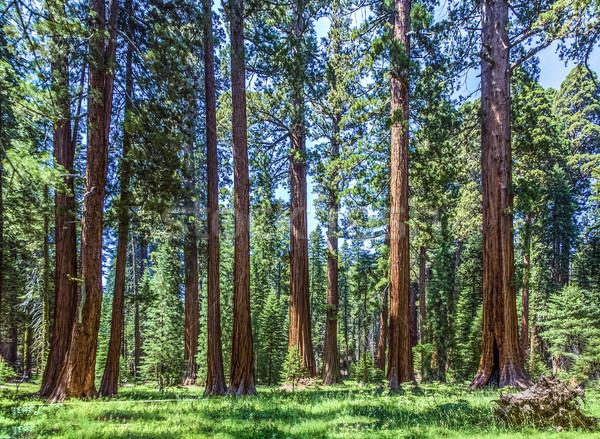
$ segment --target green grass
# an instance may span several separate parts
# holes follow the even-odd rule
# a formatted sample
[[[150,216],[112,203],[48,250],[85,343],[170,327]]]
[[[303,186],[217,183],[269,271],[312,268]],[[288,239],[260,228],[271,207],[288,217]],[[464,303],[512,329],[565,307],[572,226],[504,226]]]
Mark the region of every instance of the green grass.
[[[499,396],[495,390],[471,391],[464,385],[421,385],[420,391],[391,394],[381,387],[371,386],[363,389],[352,382],[336,388],[314,387],[294,393],[261,387],[257,396],[244,398],[224,397],[203,398],[201,388],[176,388],[161,392],[149,386],[122,387],[118,398],[83,401],[73,400],[64,405],[47,405],[41,399],[16,397],[14,387],[0,391],[0,438],[58,437],[63,438],[131,438],[154,439],[215,437],[220,438],[481,438],[600,438],[600,433],[573,431],[558,433],[553,430],[537,430],[530,428],[510,429],[493,419],[491,401]],[[586,397],[586,413],[600,418],[600,391],[588,390]],[[33,385],[23,385],[19,390],[20,395],[37,390]],[[176,401],[145,402],[141,400],[176,399]]]

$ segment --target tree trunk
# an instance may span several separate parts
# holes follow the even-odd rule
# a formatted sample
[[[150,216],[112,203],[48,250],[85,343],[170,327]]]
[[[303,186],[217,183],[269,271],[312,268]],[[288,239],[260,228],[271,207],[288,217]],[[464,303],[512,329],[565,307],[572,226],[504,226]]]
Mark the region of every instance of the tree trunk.
[[[199,324],[199,280],[198,253],[195,222],[196,212],[194,198],[195,185],[194,181],[195,177],[193,148],[190,139],[186,146],[186,179],[185,186],[186,192],[184,203],[188,217],[194,217],[186,222],[186,235],[184,239],[184,262],[185,316],[185,342],[184,359],[186,366],[184,385],[194,385],[197,377],[197,364],[196,357],[198,350]]]
[[[133,86],[133,72],[132,68],[133,48],[130,41],[127,47],[125,81],[125,96],[124,119],[120,182],[120,198],[118,208],[118,239],[116,255],[111,330],[106,363],[99,391],[102,396],[112,396],[118,394],[120,365],[120,350],[123,338],[125,290],[126,278],[127,252],[129,229],[129,214],[130,194],[129,190],[130,178],[130,167],[127,156],[131,146],[132,140],[131,135],[128,131],[131,122]],[[126,25],[130,40],[132,36],[132,0],[126,0],[125,8],[128,12]]]
[[[393,66],[391,84],[391,113],[392,117],[391,140],[391,172],[390,195],[391,208],[390,221],[390,309],[388,367],[387,374],[390,390],[395,391],[399,389],[402,382],[415,382],[414,374],[413,357],[410,336],[410,294],[409,290],[410,276],[409,240],[408,222],[409,217],[408,206],[408,153],[409,146],[408,123],[409,110],[408,61],[403,65]],[[395,0],[394,21],[394,37],[400,47],[395,50],[405,50],[407,60],[409,56],[410,0]]]
[[[482,0],[482,101],[481,139],[482,149],[483,244],[483,322],[482,353],[479,369],[471,384],[471,388],[480,388],[489,383],[498,385],[527,387],[530,383],[524,368],[519,345],[514,278],[513,217],[512,215],[513,197],[511,183],[510,107],[509,84],[508,2],[504,0]]]
[[[45,359],[50,343],[50,278],[51,272],[50,249],[50,212],[48,212],[49,208],[49,191],[47,186],[44,186],[44,243],[43,247],[44,267],[43,281],[42,302],[42,310],[43,332],[42,349],[40,355],[40,359]]]
[[[524,244],[524,255],[523,276],[522,299],[521,332],[520,344],[521,348],[521,353],[524,360],[528,357],[530,344],[529,335],[529,290],[530,286],[531,254],[531,217],[529,213],[525,217]]]
[[[327,265],[327,318],[325,332],[325,338],[323,358],[323,385],[342,384],[338,347],[337,333],[339,300],[338,237],[338,218],[339,214],[338,187],[338,173],[335,169],[332,175],[329,190],[328,223],[327,240],[328,244]],[[339,126],[342,116],[338,113],[332,118],[333,134],[330,150],[330,160],[335,168],[339,157]]]
[[[223,395],[226,391],[223,363],[220,312],[219,265],[220,261],[219,237],[220,227],[218,196],[219,188],[216,109],[216,89],[215,85],[212,10],[212,0],[203,0],[204,28],[204,67],[206,122],[207,164],[207,209],[208,253],[207,290],[207,377],[205,395]]]
[[[289,347],[295,346],[299,349],[308,377],[316,377],[316,366],[311,336],[310,304],[308,258],[307,219],[307,191],[306,168],[304,85],[303,74],[306,64],[303,52],[304,0],[297,0],[294,4],[291,55],[296,70],[292,74],[292,111],[290,173],[290,308]]]
[[[73,327],[71,343],[56,387],[49,398],[53,402],[61,401],[67,397],[96,397],[97,393],[94,382],[98,332],[100,319],[102,295],[102,244],[103,212],[107,167],[108,145],[114,78],[110,73],[109,67],[115,60],[118,5],[117,0],[110,1],[110,22],[106,23],[106,9],[104,0],[91,0],[92,15],[90,21],[93,34],[90,40],[90,53],[92,60],[89,71],[87,161],[82,220],[82,261],[83,291],[79,307],[80,314]],[[104,34],[108,30],[110,40],[106,41]]]
[[[410,300],[409,304],[410,312],[410,330],[411,346],[413,347],[418,344],[418,316],[416,304],[417,296],[419,288],[418,281],[410,284]]]
[[[232,107],[234,182],[235,237],[234,244],[234,315],[230,379],[228,393],[238,396],[256,394],[254,378],[254,359],[250,304],[250,286],[249,187],[247,141],[244,33],[243,21],[244,7],[243,0],[230,0],[231,57]]]
[[[419,341],[422,346],[426,343],[426,335],[425,331],[426,327],[426,248],[421,245],[419,252],[419,330]],[[425,380],[428,369],[425,365],[426,359],[423,351],[421,354],[421,381]]]
[[[54,391],[70,345],[73,325],[75,321],[78,291],[77,281],[78,273],[77,261],[76,208],[74,193],[74,159],[76,143],[72,139],[68,70],[68,59],[55,54],[57,59],[52,62],[52,89],[57,115],[57,119],[54,125],[53,139],[55,164],[63,166],[67,174],[62,178],[68,190],[64,192],[56,191],[55,198],[55,236],[54,315],[49,354],[46,363],[39,395],[46,398]],[[54,16],[65,13],[62,9],[58,9],[56,4],[50,3],[54,5],[50,14]]]
[[[384,278],[388,282],[381,295],[381,310],[380,315],[379,336],[377,360],[376,366],[383,371],[385,371],[387,342],[388,336],[388,306],[389,284],[389,272],[387,269],[384,273]],[[386,226],[385,233],[384,245],[389,247],[390,241],[389,227]]]

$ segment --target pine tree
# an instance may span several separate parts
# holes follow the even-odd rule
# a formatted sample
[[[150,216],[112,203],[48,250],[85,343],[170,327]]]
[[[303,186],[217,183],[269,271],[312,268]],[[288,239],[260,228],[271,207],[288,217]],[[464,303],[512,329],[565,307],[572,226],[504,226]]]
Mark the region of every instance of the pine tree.
[[[181,298],[181,263],[177,255],[176,248],[166,241],[159,243],[157,251],[151,255],[155,265],[154,272],[149,282],[149,286],[152,299],[148,305],[147,318],[144,330],[145,339],[143,346],[144,354],[143,369],[146,376],[156,379],[159,389],[178,383],[184,369],[183,352],[183,323],[180,317],[183,312],[183,306]]]

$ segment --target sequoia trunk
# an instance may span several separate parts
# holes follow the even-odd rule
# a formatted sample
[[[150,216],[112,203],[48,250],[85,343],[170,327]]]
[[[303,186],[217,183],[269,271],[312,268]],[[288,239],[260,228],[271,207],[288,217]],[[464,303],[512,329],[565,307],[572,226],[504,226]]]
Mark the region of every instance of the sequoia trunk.
[[[294,3],[291,55],[295,68],[291,77],[292,89],[292,105],[290,173],[290,311],[289,346],[296,346],[300,351],[308,376],[312,377],[316,376],[316,366],[312,343],[311,333],[307,224],[307,189],[306,174],[305,121],[304,83],[302,72],[306,64],[303,53],[304,5],[303,0],[299,0]]]
[[[219,189],[216,108],[216,93],[214,67],[214,58],[212,16],[212,0],[203,0],[204,26],[204,66],[206,122],[207,162],[207,213],[208,251],[207,294],[207,376],[205,395],[223,395],[226,390],[222,353],[220,314],[219,263],[220,259],[219,240],[220,224],[219,217],[218,194]]]
[[[233,149],[234,171],[234,201],[235,223],[234,254],[234,302],[233,311],[234,315],[230,379],[228,393],[235,395],[245,395],[256,394],[254,378],[254,359],[250,304],[250,279],[249,186],[247,140],[244,33],[243,21],[244,7],[243,0],[230,0],[231,56]]]
[[[394,12],[394,40],[399,43],[396,50],[405,50],[405,56],[399,58],[407,60],[403,65],[393,66],[391,84],[391,114],[392,118],[391,139],[390,226],[390,309],[388,367],[387,374],[390,390],[394,391],[399,389],[402,382],[414,382],[413,358],[410,335],[410,294],[409,290],[410,274],[408,213],[408,163],[409,137],[408,128],[409,106],[409,73],[408,69],[410,17],[411,0],[396,0]]]
[[[92,0],[90,25],[93,32],[90,42],[90,53],[92,60],[89,71],[87,161],[82,220],[82,262],[83,290],[80,305],[80,317],[74,324],[70,346],[56,387],[49,398],[54,402],[61,401],[67,397],[96,397],[97,393],[94,381],[98,332],[100,319],[102,292],[102,239],[103,213],[107,166],[108,143],[114,79],[109,72],[109,66],[115,58],[118,7],[117,0],[112,0],[110,6],[110,18],[107,24],[104,0]],[[104,39],[108,29],[109,40]]]
[[[512,214],[513,198],[511,183],[510,107],[509,84],[508,2],[504,0],[482,0],[482,58],[481,67],[482,99],[481,140],[483,219],[483,322],[482,351],[479,369],[471,384],[471,388],[480,388],[489,383],[505,386],[527,387],[530,382],[524,369],[519,343],[514,276],[513,218]]]
[[[72,138],[68,69],[68,59],[56,55],[56,59],[52,64],[52,89],[57,117],[54,127],[53,139],[55,164],[64,167],[66,174],[63,178],[67,191],[55,191],[55,234],[54,315],[49,354],[46,363],[39,395],[45,397],[50,396],[57,383],[69,349],[77,304],[77,245],[75,215],[74,180],[74,168],[75,142]],[[65,12],[52,2],[53,7],[50,13],[54,16]]]
[[[119,385],[120,358],[121,354],[120,349],[122,344],[124,323],[124,310],[127,254],[129,227],[129,211],[130,197],[129,193],[130,175],[130,168],[127,157],[132,141],[131,135],[128,131],[131,121],[133,85],[133,75],[132,66],[133,48],[130,41],[127,48],[125,80],[125,99],[120,184],[120,198],[118,208],[118,239],[116,256],[112,311],[111,330],[106,363],[99,391],[102,396],[112,396],[117,394]],[[127,0],[125,7],[128,12],[127,19],[127,29],[131,41],[132,28],[131,24],[132,16],[132,0]]]

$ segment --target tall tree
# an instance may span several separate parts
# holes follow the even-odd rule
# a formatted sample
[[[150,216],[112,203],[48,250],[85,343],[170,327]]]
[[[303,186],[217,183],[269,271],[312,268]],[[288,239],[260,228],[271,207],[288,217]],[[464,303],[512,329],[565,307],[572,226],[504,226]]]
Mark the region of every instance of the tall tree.
[[[99,392],[102,396],[112,396],[118,394],[121,350],[123,340],[125,292],[129,226],[130,192],[129,188],[130,182],[130,168],[127,156],[131,147],[132,140],[131,131],[132,101],[134,90],[132,61],[133,57],[132,30],[133,13],[132,0],[126,0],[125,6],[126,14],[126,29],[128,36],[125,72],[125,99],[120,177],[120,198],[118,208],[118,238],[115,265],[113,303],[110,336],[106,363]]]
[[[295,0],[292,7],[292,17],[291,48],[290,52],[292,68],[291,77],[292,109],[290,133],[291,144],[290,157],[290,311],[289,346],[296,346],[301,354],[308,376],[312,377],[316,376],[316,366],[311,336],[307,222],[306,140],[305,117],[306,108],[304,92],[306,63],[304,47],[304,35],[307,30],[308,21],[305,15],[305,0]]]
[[[226,388],[223,365],[220,314],[219,263],[220,263],[219,240],[220,227],[218,197],[219,185],[218,166],[216,103],[216,88],[215,83],[212,14],[212,0],[203,0],[204,30],[204,63],[205,101],[207,164],[207,204],[208,256],[207,289],[207,376],[205,394],[214,395],[224,395]]]
[[[390,389],[394,391],[399,389],[402,382],[414,381],[413,357],[410,336],[410,294],[409,289],[410,279],[408,189],[409,111],[409,86],[410,18],[411,0],[395,0],[393,15],[393,38],[391,74],[391,116],[392,120],[391,133],[391,172],[390,195],[390,312],[388,362],[387,377]]]
[[[250,259],[249,188],[247,138],[246,96],[245,75],[244,22],[244,0],[230,0],[228,5],[230,22],[232,102],[233,111],[232,118],[234,173],[235,238],[234,245],[234,315],[231,366],[228,393],[238,396],[256,394],[254,379],[254,357],[250,305]]]
[[[90,0],[90,23],[92,34],[90,40],[90,60],[88,94],[88,124],[87,159],[82,221],[82,262],[83,291],[78,306],[81,317],[74,323],[71,344],[58,383],[50,397],[50,401],[60,401],[67,397],[93,397],[97,396],[94,380],[98,332],[102,297],[102,244],[103,214],[107,167],[108,145],[114,81],[114,77],[111,71],[115,57],[117,29],[118,0],[111,0],[107,20],[105,0]]]
[[[524,368],[519,343],[514,274],[513,217],[512,213],[513,199],[511,184],[511,165],[509,71],[508,1],[504,0],[482,0],[482,39],[481,84],[482,90],[481,145],[483,209],[483,322],[482,351],[479,369],[471,384],[472,388],[479,388],[491,381],[501,386],[512,385],[527,387],[530,382]]]
[[[52,69],[52,89],[57,116],[53,134],[54,156],[56,164],[64,167],[65,173],[64,179],[66,190],[56,192],[55,201],[55,247],[54,308],[54,320],[49,354],[43,376],[40,395],[47,398],[52,392],[57,382],[69,348],[71,333],[76,314],[77,290],[77,246],[75,217],[74,176],[74,162],[76,138],[72,135],[69,84],[69,58],[65,51],[69,49],[66,40],[61,37],[62,28],[55,26],[51,45]],[[62,23],[65,19],[64,2],[52,0],[47,3],[53,23]]]

